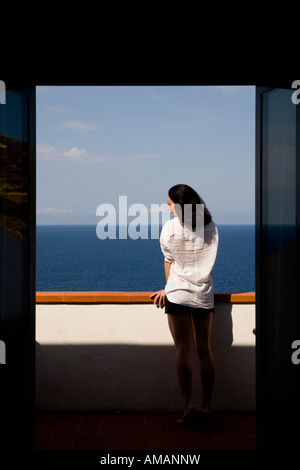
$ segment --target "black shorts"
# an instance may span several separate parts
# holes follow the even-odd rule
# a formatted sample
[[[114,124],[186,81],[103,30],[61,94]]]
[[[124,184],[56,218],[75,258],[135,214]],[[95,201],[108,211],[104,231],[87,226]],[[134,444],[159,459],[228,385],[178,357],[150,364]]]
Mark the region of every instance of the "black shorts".
[[[165,298],[165,313],[168,314],[173,315],[177,315],[189,313],[193,315],[202,316],[208,313],[209,312],[213,312],[214,314],[214,308],[208,308],[192,307],[178,304],[170,302],[167,297],[166,295]]]

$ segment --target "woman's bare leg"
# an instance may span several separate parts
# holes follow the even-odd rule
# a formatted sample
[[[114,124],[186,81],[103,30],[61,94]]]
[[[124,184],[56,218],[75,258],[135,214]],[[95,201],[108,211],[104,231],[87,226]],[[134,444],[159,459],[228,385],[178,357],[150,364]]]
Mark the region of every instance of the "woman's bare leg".
[[[198,316],[194,315],[193,322],[194,337],[200,363],[201,378],[203,395],[202,400],[201,411],[205,413],[211,412],[211,403],[215,380],[215,361],[210,346],[212,321],[213,313],[209,312],[204,316]]]
[[[179,383],[184,401],[184,407],[183,418],[187,416],[195,407],[193,403],[192,394],[192,370],[190,358],[190,348],[191,326],[191,317],[189,314],[173,315],[168,314],[168,320],[170,331],[174,340],[176,355],[176,370]]]

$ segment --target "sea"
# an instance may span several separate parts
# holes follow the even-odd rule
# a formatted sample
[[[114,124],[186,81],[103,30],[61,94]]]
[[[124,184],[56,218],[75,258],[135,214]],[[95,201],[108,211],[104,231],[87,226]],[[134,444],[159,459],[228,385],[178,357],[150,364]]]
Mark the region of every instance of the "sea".
[[[125,239],[118,238],[118,231],[116,239],[107,238],[103,240],[98,238],[95,225],[38,225],[36,232],[36,291],[156,291],[165,288],[165,278],[162,254],[158,237],[152,239],[149,231],[149,238]],[[219,237],[219,247],[213,273],[214,292],[244,292],[255,291],[255,225],[218,225]]]

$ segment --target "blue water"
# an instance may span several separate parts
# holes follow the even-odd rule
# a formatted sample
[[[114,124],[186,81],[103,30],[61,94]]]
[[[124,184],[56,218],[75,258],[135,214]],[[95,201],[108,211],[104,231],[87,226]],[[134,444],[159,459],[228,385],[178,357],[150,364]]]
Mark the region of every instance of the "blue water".
[[[113,239],[100,240],[96,234],[96,226],[78,225],[41,225],[37,227],[36,278],[36,291],[154,291],[164,288],[165,282],[163,259],[158,239]],[[255,225],[219,225],[219,249],[213,273],[215,292],[239,292],[255,290]]]

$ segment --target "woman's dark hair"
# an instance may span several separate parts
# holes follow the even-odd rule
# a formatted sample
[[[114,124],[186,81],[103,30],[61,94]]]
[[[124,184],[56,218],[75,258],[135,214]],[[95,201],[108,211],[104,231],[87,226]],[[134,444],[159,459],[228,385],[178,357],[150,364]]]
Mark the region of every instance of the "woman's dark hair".
[[[182,217],[182,222],[184,225],[184,205],[188,204],[192,205],[192,230],[195,231],[196,227],[196,204],[203,204],[204,208],[204,225],[209,224],[212,220],[212,216],[203,200],[195,190],[189,186],[185,184],[177,184],[169,189],[168,194],[169,198],[173,201],[175,205],[179,205],[181,209],[181,214],[176,214],[180,217]]]

